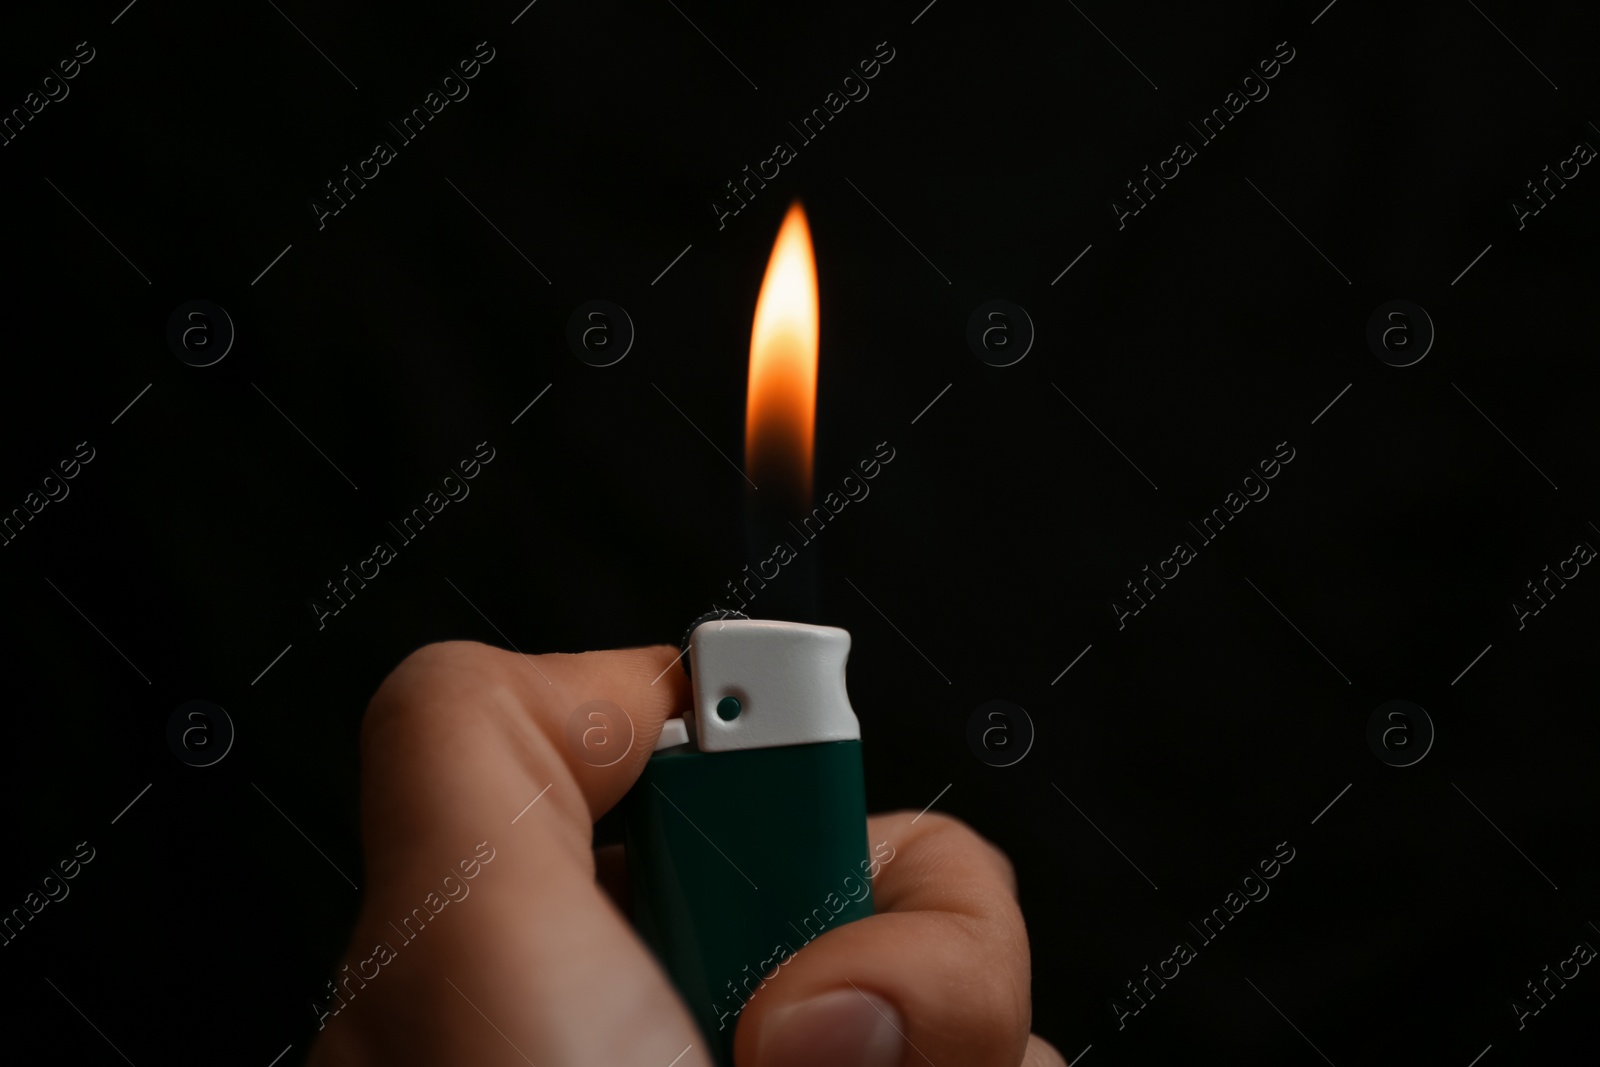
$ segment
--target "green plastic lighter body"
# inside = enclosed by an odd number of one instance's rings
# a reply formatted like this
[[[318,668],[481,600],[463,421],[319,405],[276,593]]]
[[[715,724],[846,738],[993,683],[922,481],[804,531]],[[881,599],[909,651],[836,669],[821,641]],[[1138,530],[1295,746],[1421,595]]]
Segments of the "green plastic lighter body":
[[[707,709],[732,694],[752,721],[764,713],[833,721],[816,729],[786,721],[777,734],[790,742],[702,751],[719,743],[702,727],[694,740],[657,750],[625,801],[625,833],[635,926],[670,976],[720,1064],[731,1065],[734,1032],[744,1008],[769,983],[781,982],[784,966],[812,940],[831,929],[873,913],[861,742],[842,687],[843,655],[838,656],[837,695],[830,687],[828,658],[800,636],[798,649],[788,645],[795,629],[826,630],[785,623],[751,622],[767,629],[730,650],[733,658],[759,656],[764,662],[732,671],[727,655],[695,664],[694,688],[701,722]],[[807,733],[855,733],[857,738],[793,743]],[[831,699],[844,704],[813,715],[808,706]],[[754,731],[735,742],[742,746],[770,739]]]

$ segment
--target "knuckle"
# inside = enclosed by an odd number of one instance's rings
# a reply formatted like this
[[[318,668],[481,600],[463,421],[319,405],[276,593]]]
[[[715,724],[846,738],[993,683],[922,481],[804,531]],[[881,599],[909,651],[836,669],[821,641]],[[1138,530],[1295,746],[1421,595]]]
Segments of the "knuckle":
[[[1005,884],[1014,898],[1017,892],[1017,882],[1015,866],[1011,859],[1002,849],[985,839],[983,843],[987,846],[992,860],[1002,880]]]
[[[975,830],[961,818],[938,811],[928,810],[912,821],[926,824],[919,828],[923,836],[931,838],[935,837],[952,842],[967,839],[981,839]]]
[[[1025,1048],[1031,1021],[1031,1008],[1025,1001],[1020,1004],[1005,982],[985,983],[974,990],[964,1006],[963,1042],[975,1050],[982,1050],[983,1062],[1014,1064],[1020,1062]]]
[[[445,641],[425,645],[408,654],[386,677],[370,700],[362,722],[363,740],[377,732],[405,726],[421,716],[431,719],[455,709],[470,707],[472,702],[450,698],[466,686],[479,685],[496,664],[493,650],[482,644],[466,641]]]
[[[1030,1034],[1022,1067],[1066,1067],[1066,1061],[1055,1047],[1036,1034]]]
[[[929,812],[921,816],[921,820],[930,824],[923,834],[944,851],[966,855],[979,854],[985,858],[997,877],[1015,897],[1017,884],[1014,865],[1007,854],[967,823],[957,817],[941,813]]]
[[[426,669],[450,668],[480,664],[486,653],[490,647],[477,642],[461,640],[453,640],[429,643],[415,650],[405,657],[399,668]]]

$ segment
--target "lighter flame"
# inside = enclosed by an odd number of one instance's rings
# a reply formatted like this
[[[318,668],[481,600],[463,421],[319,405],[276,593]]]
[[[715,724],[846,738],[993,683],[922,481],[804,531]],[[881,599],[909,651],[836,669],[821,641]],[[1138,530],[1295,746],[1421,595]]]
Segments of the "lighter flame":
[[[746,459],[758,485],[769,471],[777,482],[793,486],[800,493],[799,506],[808,506],[811,491],[817,386],[819,320],[817,279],[813,249],[805,215],[798,201],[790,207],[778,233],[759,294],[753,321],[747,402]]]

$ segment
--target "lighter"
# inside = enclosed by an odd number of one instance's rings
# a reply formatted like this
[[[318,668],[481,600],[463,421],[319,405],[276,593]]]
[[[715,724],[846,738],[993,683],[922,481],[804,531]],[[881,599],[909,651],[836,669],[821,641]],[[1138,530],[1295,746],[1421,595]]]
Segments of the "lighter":
[[[868,854],[859,723],[848,701],[844,676],[851,636],[841,628],[710,615],[684,636],[693,703],[680,719],[671,719],[625,805],[625,833],[635,924],[674,982],[722,1065],[731,1065],[734,1028],[744,1007],[810,941],[828,929],[873,914],[871,879],[877,865]]]

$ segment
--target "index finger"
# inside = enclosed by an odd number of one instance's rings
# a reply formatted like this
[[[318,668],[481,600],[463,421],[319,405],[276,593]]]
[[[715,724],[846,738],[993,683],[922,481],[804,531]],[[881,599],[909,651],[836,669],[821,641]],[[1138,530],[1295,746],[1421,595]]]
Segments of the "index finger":
[[[470,642],[447,642],[424,647],[403,660],[374,694],[362,727],[362,814],[367,863],[385,874],[392,858],[401,862],[429,838],[442,837],[454,849],[463,835],[481,835],[487,826],[505,826],[532,802],[556,814],[571,843],[586,852],[592,822],[621,799],[648,758],[665,720],[688,705],[687,680],[675,664],[678,650],[666,645],[595,653],[524,655]]]

